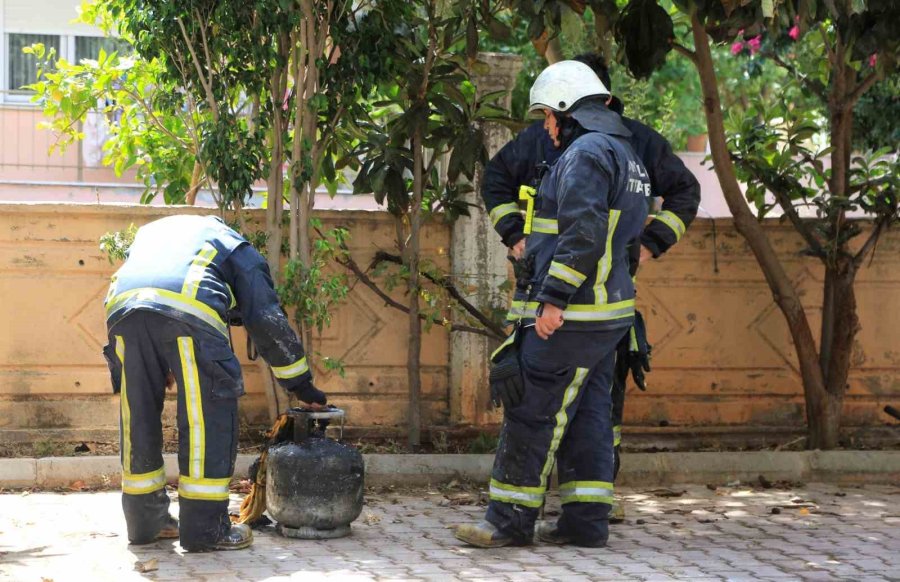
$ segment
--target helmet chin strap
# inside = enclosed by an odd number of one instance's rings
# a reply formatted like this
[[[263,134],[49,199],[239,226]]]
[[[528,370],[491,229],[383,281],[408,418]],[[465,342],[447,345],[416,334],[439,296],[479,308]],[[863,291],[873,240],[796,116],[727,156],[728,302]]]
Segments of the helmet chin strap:
[[[559,149],[564,150],[576,139],[587,132],[574,118],[559,112],[553,112],[557,124],[558,132]]]

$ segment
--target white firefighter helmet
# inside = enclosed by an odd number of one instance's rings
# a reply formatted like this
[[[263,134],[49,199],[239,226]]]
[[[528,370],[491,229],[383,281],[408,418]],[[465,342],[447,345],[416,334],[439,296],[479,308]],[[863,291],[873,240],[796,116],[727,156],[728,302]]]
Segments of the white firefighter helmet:
[[[610,92],[588,65],[575,60],[565,60],[550,65],[541,72],[530,89],[530,102],[529,111],[534,112],[541,109],[548,109],[558,112],[566,112],[582,99],[593,96],[609,96]]]

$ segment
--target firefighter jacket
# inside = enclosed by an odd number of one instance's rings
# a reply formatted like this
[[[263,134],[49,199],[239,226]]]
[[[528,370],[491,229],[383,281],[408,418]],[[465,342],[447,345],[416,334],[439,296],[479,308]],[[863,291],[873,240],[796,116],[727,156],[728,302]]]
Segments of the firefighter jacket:
[[[655,258],[664,253],[681,238],[695,217],[700,203],[700,187],[696,178],[672,150],[668,141],[658,133],[640,122],[624,117],[621,121],[631,133],[629,142],[648,172],[651,186],[651,196],[662,197],[662,209],[645,228],[640,237],[641,244],[651,250]],[[543,127],[543,122],[534,122],[502,148],[491,160],[485,168],[482,190],[482,196],[494,226],[506,246],[511,247],[525,236],[523,230],[524,222],[517,205],[520,185],[535,186],[539,180],[542,169],[553,165],[560,155]]]
[[[266,261],[247,241],[217,217],[179,215],[158,220],[139,229],[124,264],[113,277],[105,303],[108,329],[136,310],[153,311],[187,323],[220,347],[224,357],[232,357],[228,344],[228,311],[237,311],[249,335],[283,387],[289,390],[303,389],[311,382],[311,375],[301,342],[290,326],[278,300]]]
[[[533,265],[533,274],[528,288],[518,287],[508,317],[512,321],[520,320],[526,325],[532,323],[540,304],[549,303],[564,309],[564,330],[598,330],[629,326],[633,322],[635,289],[629,272],[628,243],[640,234],[647,215],[646,196],[650,187],[646,172],[627,142],[628,132],[614,113],[605,110],[603,131],[589,131],[571,143],[541,182],[532,227],[525,249],[524,263]]]

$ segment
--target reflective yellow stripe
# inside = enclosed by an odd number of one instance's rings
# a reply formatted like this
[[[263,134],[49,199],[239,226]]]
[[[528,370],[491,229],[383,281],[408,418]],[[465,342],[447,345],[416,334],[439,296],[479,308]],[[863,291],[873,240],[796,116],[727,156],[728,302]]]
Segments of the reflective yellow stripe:
[[[146,302],[164,305],[192,315],[203,321],[227,337],[228,333],[226,324],[215,310],[197,300],[169,290],[154,288],[139,288],[126,291],[114,297],[106,306],[107,319],[110,319],[115,312],[124,307],[125,302],[133,299],[136,302]]]
[[[131,415],[126,383],[125,354],[125,345],[123,336],[115,336],[116,346],[116,353],[121,365],[120,398],[120,402],[122,430],[122,455],[123,473],[129,473],[131,465],[131,440],[130,427]]]
[[[530,487],[510,485],[491,479],[490,483],[489,496],[491,500],[498,501],[536,508],[542,505],[544,496],[545,488],[539,487]]]
[[[621,442],[622,430],[621,425],[617,425],[613,427],[614,442],[614,446],[619,446]]]
[[[281,367],[271,367],[276,378],[283,379],[288,379],[297,377],[309,371],[309,367],[305,356],[299,360],[289,365]]]
[[[595,303],[599,305],[607,303],[607,294],[605,284],[610,274],[612,266],[613,258],[612,244],[615,231],[621,214],[620,210],[611,209],[609,213],[608,231],[607,236],[604,253],[598,262],[596,282],[594,288]]]
[[[575,287],[580,287],[587,277],[587,276],[564,264],[552,260],[548,274],[569,284]]]
[[[107,305],[114,296],[115,296],[117,287],[118,280],[117,275],[114,274],[111,278],[110,282],[110,286],[104,301],[104,305]]]
[[[146,494],[164,488],[166,483],[165,472],[164,466],[159,469],[151,472],[140,474],[133,474],[123,471],[122,484],[123,492],[129,494]]]
[[[541,488],[545,489],[547,484],[547,480],[552,469],[553,463],[558,448],[565,431],[568,421],[568,416],[566,410],[574,401],[590,369],[578,367],[571,382],[564,392],[564,396],[561,408],[554,418],[555,424],[552,437],[542,471],[540,480]]]
[[[662,211],[655,216],[654,219],[658,220],[670,228],[674,232],[676,239],[677,243],[686,231],[684,223],[677,215],[670,211]]]
[[[535,209],[536,189],[526,185],[521,185],[519,189],[519,195],[518,197],[520,201],[525,201],[526,205],[524,216],[525,223],[523,227],[523,231],[525,235],[530,235],[532,231]]]
[[[558,234],[558,222],[556,219],[540,218],[536,217],[533,219],[532,232],[536,233],[551,234]]]
[[[229,310],[230,309],[234,309],[237,305],[236,296],[232,287],[227,283],[225,284],[229,292],[230,296]]]
[[[205,427],[200,387],[199,375],[196,363],[193,340],[191,337],[178,337],[178,344],[183,376],[183,387],[189,431],[189,455],[188,464],[190,478],[203,479],[205,458]]]
[[[517,213],[519,209],[518,205],[514,203],[506,203],[497,206],[490,210],[489,215],[494,226],[504,217],[510,214]]]
[[[193,261],[189,268],[182,287],[181,293],[193,299],[196,298],[200,285],[204,277],[207,268],[217,253],[217,251],[211,243],[207,242],[203,246]]]
[[[632,325],[629,332],[630,342],[630,351],[636,352],[639,351],[639,346],[637,341],[636,330]]]
[[[564,504],[576,502],[599,503],[613,504],[614,485],[608,482],[594,481],[572,481],[574,482],[561,483],[559,488],[561,501]]]
[[[602,305],[584,304],[570,304],[564,311],[563,315],[565,321],[578,321],[583,322],[616,320],[633,316],[635,309],[635,299]],[[531,302],[513,301],[507,316],[507,320],[514,321],[521,319],[535,318],[539,302]]]
[[[213,479],[201,478],[197,478],[181,475],[179,481],[179,496],[189,499],[208,500],[228,500],[229,496],[229,489],[231,478],[219,478]]]
[[[515,329],[506,339],[491,355],[491,361],[506,347],[512,344],[515,341],[516,333]]]

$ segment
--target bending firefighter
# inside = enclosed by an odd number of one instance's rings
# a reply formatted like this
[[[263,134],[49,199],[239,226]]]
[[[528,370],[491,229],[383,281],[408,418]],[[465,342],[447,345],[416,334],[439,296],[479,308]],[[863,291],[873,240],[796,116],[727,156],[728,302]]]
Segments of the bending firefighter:
[[[645,196],[650,187],[643,167],[627,142],[630,135],[618,115],[604,105],[610,93],[586,64],[564,60],[545,69],[535,81],[530,93],[531,110],[545,113],[545,128],[562,154],[542,181],[524,222],[531,225],[517,276],[517,291],[508,316],[516,323],[513,333],[494,354],[491,375],[492,398],[503,403],[504,421],[490,483],[490,502],[484,522],[458,527],[456,537],[474,546],[487,547],[530,544],[553,464],[557,462],[563,508],[559,522],[542,524],[537,533],[541,541],[596,547],[605,546],[608,536],[608,514],[613,498],[614,459],[610,393],[615,363],[615,348],[634,321],[634,288],[628,269],[627,244],[640,233],[647,215]]]
[[[240,365],[230,346],[226,323],[229,310],[241,317],[248,333],[282,385],[303,402],[325,404],[325,395],[314,387],[304,351],[279,304],[265,260],[246,240],[214,216],[171,216],[146,225],[138,231],[126,262],[114,276],[105,302],[110,344],[103,349],[112,373],[114,391],[120,393],[121,417],[122,502],[130,543],[143,544],[159,538],[178,537],[187,551],[238,549],[252,544],[252,533],[247,525],[231,525],[227,512],[230,480],[233,474],[238,436],[237,400],[244,392]],[[177,405],[180,523],[169,516],[162,453],[163,438],[161,420],[167,384],[173,375],[178,384]]]
[[[700,185],[663,136],[640,122],[623,116],[622,122],[632,135],[627,139],[647,171],[651,187],[650,196],[662,198],[662,208],[645,227],[640,236],[631,243],[630,258],[630,273],[635,276],[640,262],[659,257],[680,240],[696,215],[700,199]],[[561,152],[554,145],[540,122],[534,122],[499,151],[485,168],[482,196],[495,228],[514,259],[520,259],[525,245],[525,223],[517,203],[522,187],[528,193],[539,183],[543,173],[556,162]],[[619,466],[619,448],[627,377],[630,370],[638,387],[645,390],[644,372],[649,369],[649,350],[642,318],[637,314],[634,329],[619,343],[613,392],[613,425],[616,441],[616,474]],[[573,59],[589,66],[608,90],[612,90],[609,71],[602,57],[588,52]],[[611,96],[605,101],[610,110],[621,114],[624,106],[617,97]],[[615,504],[610,517],[611,522],[620,521],[624,516],[623,506]],[[536,232],[541,226],[532,224],[531,231]]]

